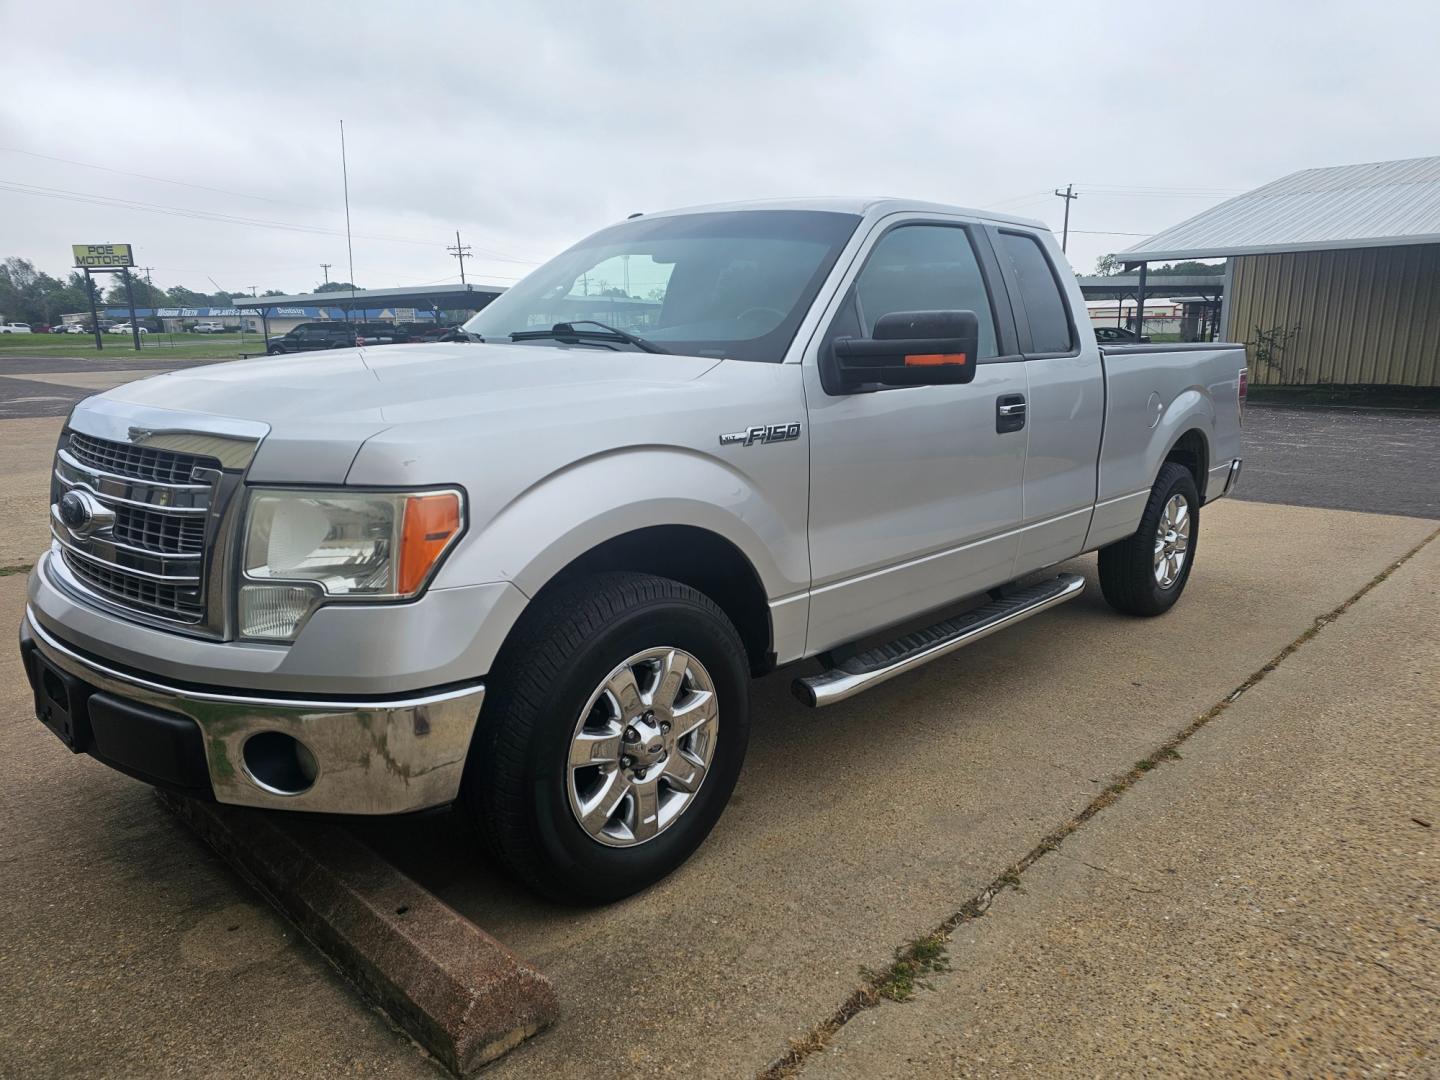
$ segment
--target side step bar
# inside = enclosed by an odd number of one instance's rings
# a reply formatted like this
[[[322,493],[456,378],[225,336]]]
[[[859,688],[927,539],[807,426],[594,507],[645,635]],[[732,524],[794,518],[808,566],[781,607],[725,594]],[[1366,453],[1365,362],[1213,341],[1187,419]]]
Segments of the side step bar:
[[[953,617],[857,654],[836,667],[814,676],[796,679],[792,684],[793,693],[804,703],[816,708],[846,699],[1078,596],[1085,585],[1080,575],[1063,575],[1032,585]]]

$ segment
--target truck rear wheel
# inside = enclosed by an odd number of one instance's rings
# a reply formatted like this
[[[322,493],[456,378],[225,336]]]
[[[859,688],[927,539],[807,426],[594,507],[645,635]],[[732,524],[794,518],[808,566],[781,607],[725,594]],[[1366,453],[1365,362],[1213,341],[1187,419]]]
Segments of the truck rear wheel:
[[[743,645],[731,622],[710,598],[676,581],[632,572],[610,572],[577,579],[543,597],[525,614],[497,662],[466,769],[462,798],[488,848],[518,878],[551,898],[571,902],[609,902],[638,891],[673,871],[701,844],[720,816],[737,780],[748,740],[748,669]]]
[[[1136,533],[1099,551],[1099,577],[1103,595],[1112,608],[1128,614],[1148,616],[1160,615],[1174,605],[1187,583],[1194,561],[1198,538],[1200,500],[1192,473],[1179,463],[1166,462],[1161,468]]]

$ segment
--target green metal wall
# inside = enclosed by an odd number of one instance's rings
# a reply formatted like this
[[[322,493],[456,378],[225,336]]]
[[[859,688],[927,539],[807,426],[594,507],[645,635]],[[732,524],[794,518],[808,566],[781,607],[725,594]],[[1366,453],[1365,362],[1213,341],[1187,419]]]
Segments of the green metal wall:
[[[1233,258],[1228,300],[1227,339],[1247,342],[1252,382],[1259,384],[1319,384],[1440,386],[1440,243],[1348,250],[1242,256]],[[1269,365],[1256,355],[1257,329],[1298,327],[1298,331]]]

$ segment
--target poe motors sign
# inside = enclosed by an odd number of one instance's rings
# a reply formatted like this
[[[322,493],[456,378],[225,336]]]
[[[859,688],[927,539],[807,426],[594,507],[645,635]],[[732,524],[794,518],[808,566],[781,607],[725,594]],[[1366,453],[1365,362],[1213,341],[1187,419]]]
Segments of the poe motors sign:
[[[94,284],[92,275],[99,273],[119,273],[124,280],[129,316],[129,325],[134,348],[137,352],[141,349],[140,330],[136,317],[132,283],[129,268],[135,265],[133,250],[131,244],[74,244],[72,250],[76,267],[81,269],[86,277],[86,291],[90,300],[91,326],[94,333],[96,350],[104,348],[96,302],[97,289]]]
[[[76,267],[90,269],[115,269],[135,266],[132,246],[128,244],[74,244],[72,248]]]

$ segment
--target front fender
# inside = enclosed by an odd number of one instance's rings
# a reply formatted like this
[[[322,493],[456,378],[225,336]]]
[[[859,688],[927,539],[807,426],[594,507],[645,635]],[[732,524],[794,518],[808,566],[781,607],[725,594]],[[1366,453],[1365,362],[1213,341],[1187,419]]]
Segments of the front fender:
[[[531,485],[476,529],[445,567],[442,577],[449,582],[509,581],[531,597],[574,559],[608,540],[644,527],[683,524],[713,532],[733,544],[750,562],[771,601],[803,591],[808,585],[809,568],[802,506],[784,509],[743,473],[718,459],[684,448],[641,446],[612,451],[576,462]]]

